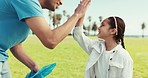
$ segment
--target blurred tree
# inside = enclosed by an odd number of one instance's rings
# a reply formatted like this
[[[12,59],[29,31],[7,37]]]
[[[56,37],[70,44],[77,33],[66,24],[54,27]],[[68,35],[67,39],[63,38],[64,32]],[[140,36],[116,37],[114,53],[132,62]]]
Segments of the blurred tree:
[[[88,25],[87,29],[88,31],[87,35],[90,35],[91,27],[91,25]]]
[[[96,32],[98,27],[95,21],[92,26],[92,30],[94,31],[94,35],[97,35],[95,34]]]
[[[88,18],[89,24],[87,28],[88,32],[88,35],[90,35],[91,26],[91,22],[92,18],[90,15]]]
[[[86,27],[83,23],[83,29],[86,30]]]
[[[63,15],[62,13],[63,17],[62,20],[63,18],[63,22],[65,22],[67,18],[67,11],[65,10],[63,10]]]
[[[67,19],[71,16],[70,15],[66,15]]]
[[[53,24],[54,28],[58,27],[58,25],[59,25],[62,18],[62,15],[60,14],[54,14],[53,19]]]
[[[66,16],[67,14],[66,10],[63,10],[63,16]]]
[[[49,19],[51,20],[53,17],[53,12],[49,10]]]
[[[99,21],[102,22],[103,17],[101,16],[99,16]]]
[[[83,30],[84,30],[83,32],[86,36],[87,34],[86,30],[87,30],[85,25],[83,23]]]
[[[144,30],[146,27],[145,23],[143,22],[141,26],[142,32],[142,38],[144,38]]]

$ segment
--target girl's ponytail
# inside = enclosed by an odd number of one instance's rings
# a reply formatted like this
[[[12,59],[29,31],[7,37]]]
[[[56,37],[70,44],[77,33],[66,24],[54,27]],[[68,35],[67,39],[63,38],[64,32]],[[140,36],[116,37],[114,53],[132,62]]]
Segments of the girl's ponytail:
[[[124,49],[125,49],[124,42],[124,35],[121,39],[121,44]]]

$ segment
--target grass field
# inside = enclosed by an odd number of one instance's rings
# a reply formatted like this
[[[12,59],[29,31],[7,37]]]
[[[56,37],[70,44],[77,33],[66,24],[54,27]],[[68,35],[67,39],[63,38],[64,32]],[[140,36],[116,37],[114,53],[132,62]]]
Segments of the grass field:
[[[55,49],[51,50],[44,47],[41,43],[36,37],[37,36],[29,36],[27,40],[23,43],[24,47],[31,58],[37,62],[40,66],[41,67],[56,62],[57,65],[50,75],[45,78],[83,78],[85,66],[86,62],[88,58],[88,55],[85,53],[71,36],[69,36],[60,43]],[[146,37],[145,39],[139,38],[125,38],[125,44],[126,48],[130,53],[134,61],[134,74],[133,78],[148,78],[148,40]],[[9,56],[10,56],[8,61],[9,61],[10,66],[13,78],[23,78],[27,75],[26,74],[30,72],[30,70],[21,63],[15,58],[14,58],[10,52],[9,51]],[[95,37],[90,37],[93,38],[97,38]]]

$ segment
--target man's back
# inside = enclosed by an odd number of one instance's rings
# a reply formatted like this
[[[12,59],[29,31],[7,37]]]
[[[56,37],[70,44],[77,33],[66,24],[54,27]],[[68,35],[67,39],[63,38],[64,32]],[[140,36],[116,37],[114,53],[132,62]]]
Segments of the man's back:
[[[5,51],[10,48],[16,45],[17,44],[21,43],[23,41],[27,38],[29,32],[29,28],[25,22],[24,19],[27,18],[34,16],[42,16],[41,9],[40,4],[39,6],[38,0],[28,0],[30,1],[26,0],[0,0],[0,36],[1,34],[0,43],[0,57],[4,57],[8,55],[7,54]],[[5,61],[7,58],[6,59],[0,58],[0,61]]]

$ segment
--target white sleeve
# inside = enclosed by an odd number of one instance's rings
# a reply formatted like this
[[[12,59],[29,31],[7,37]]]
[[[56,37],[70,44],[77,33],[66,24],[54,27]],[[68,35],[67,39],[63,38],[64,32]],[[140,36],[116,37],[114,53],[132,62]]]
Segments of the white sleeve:
[[[121,78],[132,78],[133,74],[133,60],[131,59],[126,59],[124,63],[124,67],[121,75]]]
[[[73,31],[73,35],[74,39],[78,42],[81,47],[86,53],[90,55],[90,48],[95,42],[95,40],[88,38],[83,32],[83,26],[78,26],[76,27],[75,27]]]

